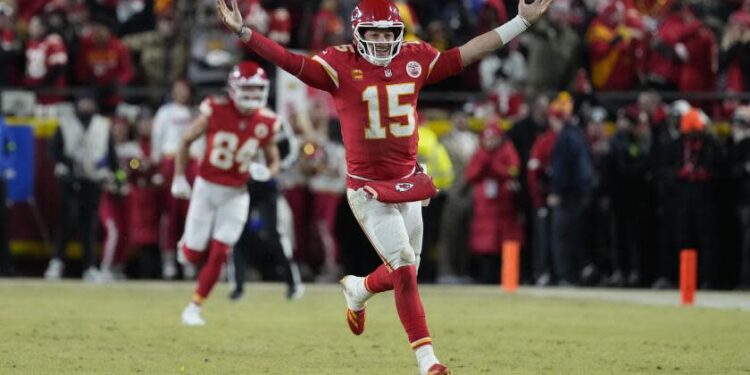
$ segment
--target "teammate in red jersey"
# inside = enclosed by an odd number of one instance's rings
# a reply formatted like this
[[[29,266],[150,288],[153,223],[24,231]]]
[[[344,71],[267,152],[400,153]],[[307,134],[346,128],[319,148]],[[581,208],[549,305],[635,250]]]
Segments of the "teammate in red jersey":
[[[404,43],[404,24],[395,5],[387,0],[362,0],[352,13],[353,43],[327,49],[312,58],[294,54],[244,25],[236,1],[232,0],[231,8],[222,0],[217,0],[219,16],[227,27],[238,34],[242,41],[259,55],[294,75],[310,86],[329,92],[334,98],[340,119],[346,152],[348,199],[355,216],[385,263],[366,278],[348,276],[342,280],[347,306],[347,321],[353,333],[360,334],[364,331],[366,301],[374,294],[394,289],[397,311],[417,358],[420,374],[437,375],[451,372],[435,358],[416,281],[416,271],[419,265],[423,230],[420,201],[428,199],[436,192],[430,180],[417,166],[416,104],[419,93],[423,87],[459,73],[467,66],[498,49],[523,32],[545,12],[552,0],[519,1],[519,16],[502,26],[475,38],[463,46],[441,53],[426,43]]]
[[[246,188],[246,181],[251,177],[258,180],[266,180],[277,174],[280,166],[279,152],[274,137],[280,123],[276,115],[265,107],[267,100],[270,82],[264,70],[256,62],[244,62],[234,67],[229,77],[229,97],[209,97],[200,106],[200,114],[185,134],[175,159],[175,176],[170,190],[176,198],[191,198],[183,237],[180,242],[178,257],[183,262],[189,262],[195,265],[203,263],[194,297],[182,313],[182,324],[193,326],[206,324],[200,314],[201,304],[216,283],[231,248],[238,240],[246,223],[250,198]],[[191,193],[191,188],[185,176],[189,145],[203,134],[207,134],[207,148]],[[254,163],[253,158],[260,148],[265,155],[266,165]]]

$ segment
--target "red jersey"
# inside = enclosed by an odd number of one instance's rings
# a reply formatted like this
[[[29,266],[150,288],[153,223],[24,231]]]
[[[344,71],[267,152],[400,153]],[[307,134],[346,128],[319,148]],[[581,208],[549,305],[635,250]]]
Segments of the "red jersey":
[[[324,67],[336,87],[330,92],[334,99],[340,120],[346,155],[348,174],[353,177],[375,180],[385,180],[401,178],[413,172],[417,162],[418,133],[417,128],[417,99],[422,88],[435,79],[444,77],[430,77],[441,53],[428,44],[420,42],[405,42],[400,52],[387,67],[377,66],[366,61],[351,44],[328,48],[312,58]],[[455,54],[460,60],[451,62],[450,73],[455,74],[461,71],[460,55]],[[349,179],[349,187],[355,187],[355,183]]]
[[[117,38],[113,37],[103,46],[98,45],[91,36],[84,36],[80,42],[79,51],[76,64],[76,74],[78,79],[81,83],[88,84],[106,85],[116,82],[123,85],[129,82],[134,75],[129,51]]]
[[[52,34],[41,40],[32,40],[27,43],[26,52],[26,56],[27,62],[26,66],[25,85],[28,87],[38,87],[45,84],[46,78],[51,69],[57,66],[65,67],[68,62],[68,55],[66,47],[62,38],[56,34]],[[60,88],[65,87],[65,74],[61,74],[55,81],[51,83],[53,87]],[[48,96],[39,99],[44,103],[49,103],[62,101],[62,97],[54,97]]]
[[[209,97],[203,101],[200,107],[200,112],[208,118],[208,125],[206,133],[207,146],[204,158],[199,167],[199,176],[210,182],[226,186],[243,186],[250,178],[249,167],[258,149],[274,141],[275,135],[280,125],[280,121],[274,112],[265,108],[257,110],[252,114],[244,115],[239,112],[230,99],[223,97]]]

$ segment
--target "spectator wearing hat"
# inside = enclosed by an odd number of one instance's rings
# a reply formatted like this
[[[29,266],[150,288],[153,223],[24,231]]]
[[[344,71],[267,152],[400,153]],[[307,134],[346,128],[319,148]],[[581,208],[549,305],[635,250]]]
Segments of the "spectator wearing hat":
[[[737,213],[739,217],[740,227],[740,233],[742,234],[741,251],[741,264],[740,287],[744,289],[750,289],[750,107],[745,106],[737,109],[734,116],[732,125],[733,141],[734,146],[731,155],[731,175],[737,187]]]
[[[117,105],[122,99],[120,92],[121,87],[130,82],[134,74],[129,52],[123,43],[111,33],[108,25],[110,21],[105,17],[95,15],[89,23],[88,32],[81,37],[76,63],[76,77],[80,83],[96,89],[103,113],[112,113]]]
[[[471,250],[474,255],[477,280],[483,283],[498,283],[500,278],[500,256],[503,243],[511,241],[521,244],[523,240],[523,231],[519,218],[519,213],[515,197],[521,188],[517,180],[521,161],[512,143],[499,127],[498,123],[490,123],[481,135],[480,147],[469,163],[466,172],[467,182],[474,186],[474,209],[470,227]]]
[[[554,129],[560,129],[553,150],[550,161],[550,192],[546,202],[552,209],[552,248],[554,269],[561,285],[577,284],[586,252],[584,248],[584,220],[590,206],[592,191],[594,187],[594,169],[588,144],[584,132],[573,122],[573,103],[569,94],[563,93],[550,105],[550,126]]]
[[[679,249],[698,249],[698,254],[700,284],[702,288],[711,288],[716,286],[716,267],[719,258],[717,240],[717,210],[714,195],[714,182],[717,177],[723,157],[722,152],[717,142],[707,130],[708,118],[699,109],[692,108],[680,118],[680,137],[671,145],[666,167],[668,173],[674,176],[674,187],[671,193],[675,195],[676,205],[673,219],[675,235]]]

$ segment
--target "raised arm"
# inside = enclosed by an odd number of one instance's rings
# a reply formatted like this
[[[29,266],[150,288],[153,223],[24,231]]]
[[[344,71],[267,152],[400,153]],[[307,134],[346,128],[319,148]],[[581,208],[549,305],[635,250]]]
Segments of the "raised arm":
[[[507,44],[514,38],[521,34],[540,18],[547,10],[553,0],[535,0],[530,3],[526,3],[526,0],[519,0],[519,10],[517,16],[503,25],[495,29],[478,36],[468,42],[459,48],[464,67],[472,64]]]
[[[308,57],[290,52],[277,43],[252,30],[243,24],[242,16],[237,5],[237,0],[232,0],[232,9],[226,5],[225,0],[217,0],[217,10],[219,17],[229,30],[237,34],[242,41],[258,55],[298,78],[311,87],[325,91],[333,91],[337,88],[336,84],[328,75],[322,65]]]

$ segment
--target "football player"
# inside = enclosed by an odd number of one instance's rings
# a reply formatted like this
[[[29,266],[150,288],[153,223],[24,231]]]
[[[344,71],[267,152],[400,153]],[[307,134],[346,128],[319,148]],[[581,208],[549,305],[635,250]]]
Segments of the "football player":
[[[232,247],[239,239],[248,217],[249,199],[246,184],[249,178],[267,179],[278,174],[280,162],[279,151],[273,137],[281,123],[275,113],[266,108],[270,82],[265,72],[257,63],[246,61],[235,66],[228,77],[229,97],[210,97],[201,102],[199,115],[184,136],[175,159],[175,175],[171,188],[172,193],[176,198],[191,199],[183,236],[180,242],[178,254],[181,262],[188,262],[195,265],[203,263],[194,297],[181,314],[183,324],[193,326],[206,324],[201,315],[201,305],[216,283],[222,268]],[[201,163],[192,191],[185,175],[189,146],[204,133],[207,141],[205,156]],[[251,162],[259,149],[264,153],[266,165]]]
[[[365,278],[349,276],[341,280],[348,308],[346,314],[350,329],[357,335],[364,331],[366,301],[376,293],[393,290],[398,314],[416,356],[420,374],[437,375],[451,374],[448,368],[439,362],[434,353],[417,285],[416,274],[420,259],[423,229],[420,201],[426,201],[437,193],[430,178],[417,166],[417,99],[421,89],[459,73],[467,66],[488,55],[522,33],[546,11],[552,0],[520,0],[518,16],[496,29],[476,37],[463,46],[441,53],[425,42],[404,42],[404,25],[397,7],[388,0],[362,0],[354,9],[351,17],[354,41],[350,44],[327,48],[312,58],[292,53],[244,25],[236,0],[229,7],[224,0],[217,0],[218,13],[223,23],[257,54],[297,77],[310,86],[328,92],[333,96],[341,122],[347,165],[347,198],[355,216],[385,264]]]

